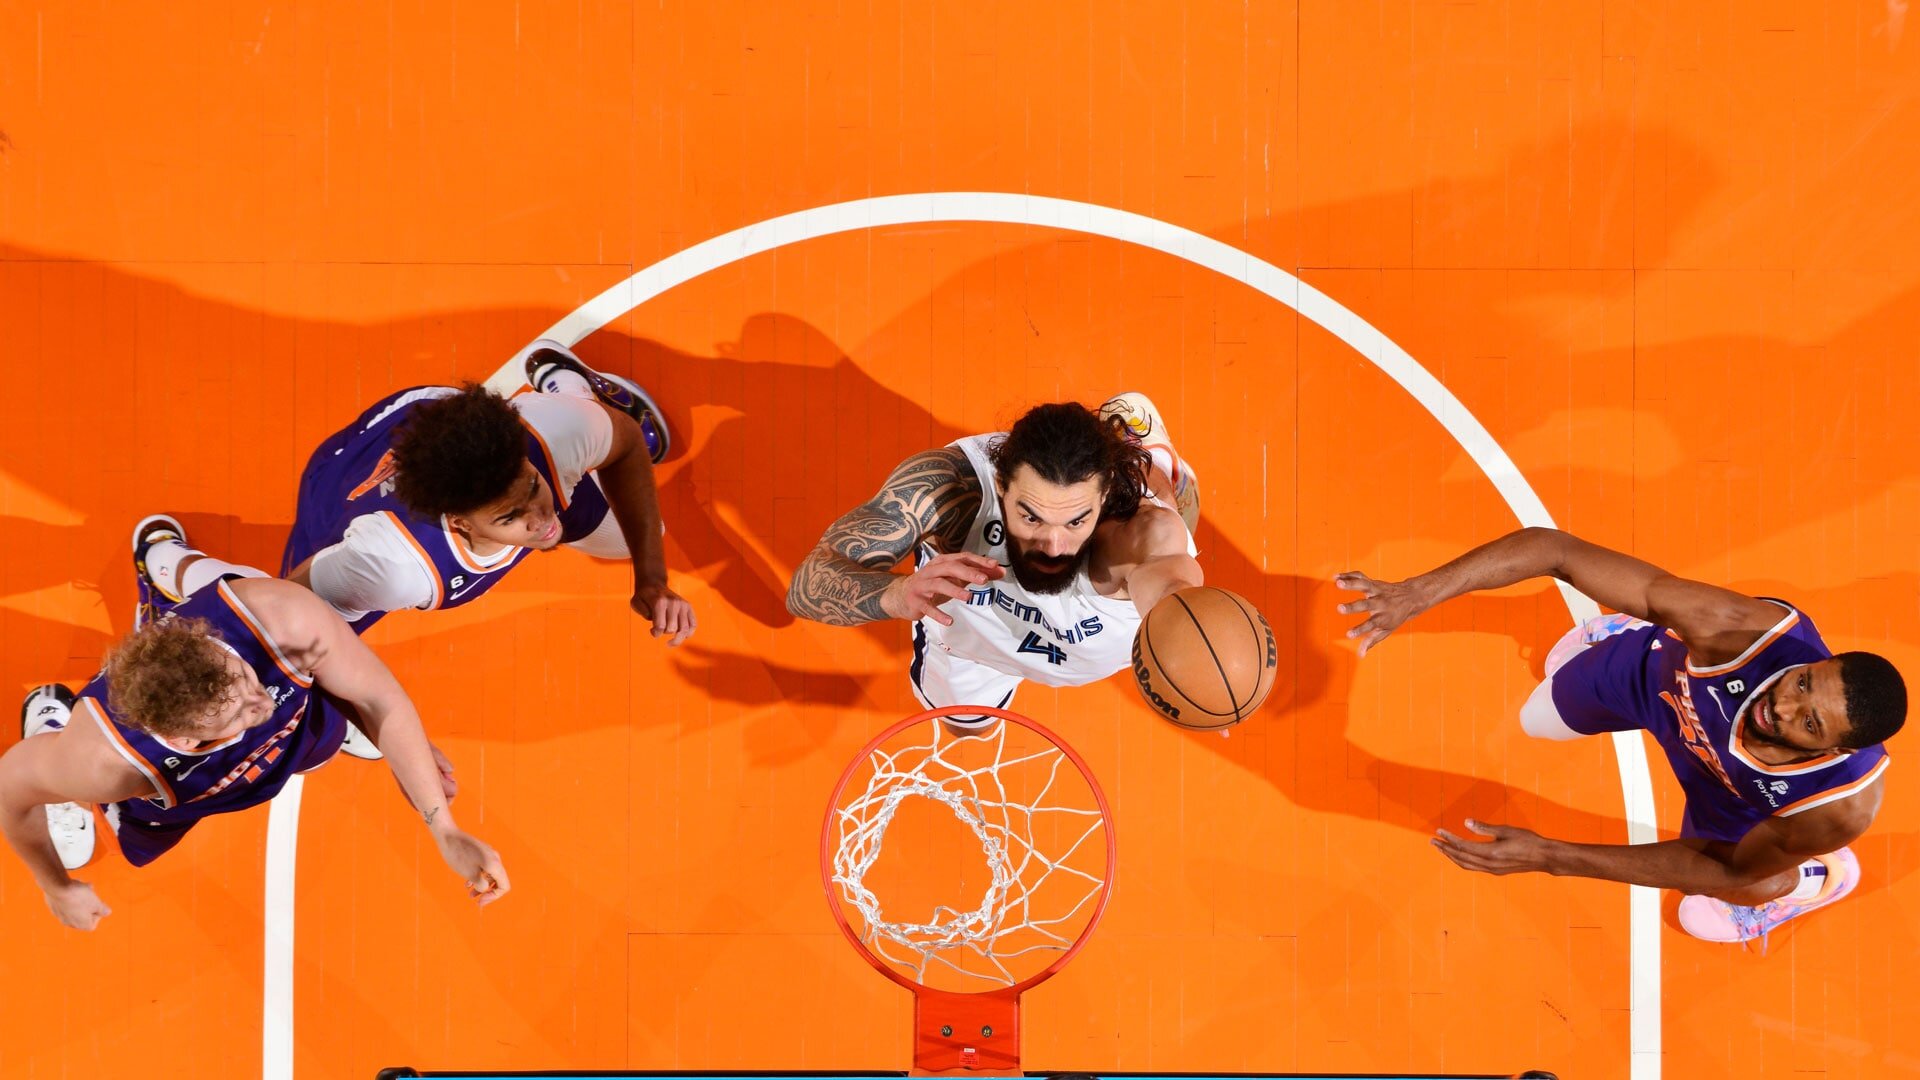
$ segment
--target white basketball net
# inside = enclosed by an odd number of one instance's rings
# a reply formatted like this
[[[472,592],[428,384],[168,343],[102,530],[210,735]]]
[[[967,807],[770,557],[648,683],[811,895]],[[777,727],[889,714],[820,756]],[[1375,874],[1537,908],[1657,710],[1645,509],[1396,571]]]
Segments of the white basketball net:
[[[1056,953],[1069,949],[1106,883],[1106,819],[1097,806],[1047,805],[1049,798],[1092,798],[1077,767],[1056,744],[1034,733],[1038,748],[1007,757],[1009,722],[999,721],[982,737],[956,738],[937,720],[899,736],[925,740],[902,748],[881,747],[868,755],[872,773],[863,792],[853,795],[853,778],[836,811],[839,838],[831,875],[842,896],[865,919],[861,939],[875,955],[926,983],[930,967],[959,973],[962,982],[985,989],[1021,980],[1007,963],[1029,953]],[[928,923],[889,921],[864,878],[879,857],[889,825],[908,799],[930,799],[944,805],[977,839],[991,876],[979,907],[964,911],[937,905]],[[1025,802],[1010,796],[1007,775],[1012,775]],[[922,858],[950,858],[961,853],[933,851]],[[1052,840],[1036,842],[1036,824]]]

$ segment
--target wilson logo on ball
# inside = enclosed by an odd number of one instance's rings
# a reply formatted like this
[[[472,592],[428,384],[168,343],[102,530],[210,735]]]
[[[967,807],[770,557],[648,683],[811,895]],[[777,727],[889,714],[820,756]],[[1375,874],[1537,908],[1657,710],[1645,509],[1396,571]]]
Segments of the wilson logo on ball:
[[[1152,688],[1151,672],[1142,659],[1141,646],[1141,639],[1136,637],[1132,651],[1132,669],[1142,694],[1150,705],[1172,719],[1178,720],[1181,709],[1166,700]]]

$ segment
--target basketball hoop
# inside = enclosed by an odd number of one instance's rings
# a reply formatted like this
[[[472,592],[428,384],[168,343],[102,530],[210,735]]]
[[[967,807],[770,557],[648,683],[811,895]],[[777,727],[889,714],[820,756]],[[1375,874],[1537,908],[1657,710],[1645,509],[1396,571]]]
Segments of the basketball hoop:
[[[842,931],[874,968],[916,995],[914,1070],[1019,1072],[1019,996],[1063,968],[1088,940],[1108,901],[1117,849],[1108,804],[1084,758],[1033,720],[999,709],[962,705],[923,712],[889,727],[859,752],[833,791],[822,833],[821,869],[830,907]],[[942,720],[954,716],[993,718],[992,722],[958,734]]]

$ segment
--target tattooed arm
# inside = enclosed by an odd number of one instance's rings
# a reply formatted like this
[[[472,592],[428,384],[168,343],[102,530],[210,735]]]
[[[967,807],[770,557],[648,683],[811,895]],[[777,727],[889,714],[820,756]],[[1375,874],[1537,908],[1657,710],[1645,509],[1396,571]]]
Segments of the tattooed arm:
[[[958,552],[978,511],[982,487],[961,451],[942,447],[915,455],[898,466],[875,496],[838,519],[794,573],[786,604],[792,614],[834,625],[853,625],[885,619],[930,617],[946,625],[952,621],[936,609],[948,599],[966,597],[966,583],[978,584],[1002,576],[1000,564],[976,555]],[[894,574],[893,567],[924,541],[944,552],[909,575]]]

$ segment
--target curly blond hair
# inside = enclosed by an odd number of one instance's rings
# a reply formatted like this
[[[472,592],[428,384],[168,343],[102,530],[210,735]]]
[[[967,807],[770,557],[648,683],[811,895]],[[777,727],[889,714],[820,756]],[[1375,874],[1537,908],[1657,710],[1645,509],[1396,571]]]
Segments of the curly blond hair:
[[[108,655],[106,667],[110,705],[126,722],[158,736],[175,737],[193,734],[204,719],[230,696],[239,677],[228,665],[210,624],[203,619],[175,617],[153,621],[127,637]]]

